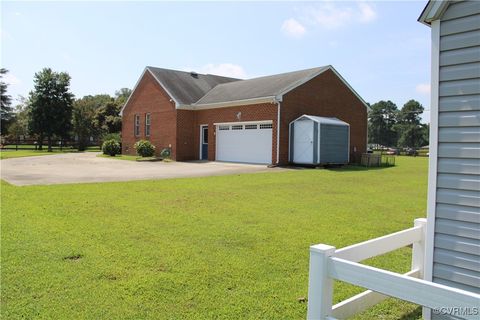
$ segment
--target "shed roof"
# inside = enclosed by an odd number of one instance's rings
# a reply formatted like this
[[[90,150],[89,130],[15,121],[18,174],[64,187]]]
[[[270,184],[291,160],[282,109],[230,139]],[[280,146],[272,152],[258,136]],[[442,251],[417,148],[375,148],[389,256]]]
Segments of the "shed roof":
[[[349,124],[337,118],[333,117],[322,117],[310,115],[303,115],[291,122],[294,122],[306,118],[318,123],[335,125],[344,126],[349,126]]]

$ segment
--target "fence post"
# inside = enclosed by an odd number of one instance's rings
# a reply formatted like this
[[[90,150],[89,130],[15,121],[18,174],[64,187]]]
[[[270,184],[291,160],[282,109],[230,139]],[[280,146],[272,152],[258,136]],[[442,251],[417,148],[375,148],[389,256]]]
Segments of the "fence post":
[[[308,289],[308,302],[307,319],[312,320],[321,320],[325,319],[332,314],[333,284],[333,279],[328,276],[328,260],[334,253],[336,248],[335,247],[323,244],[310,246],[309,286]]]
[[[422,237],[420,241],[413,243],[412,248],[412,260],[411,269],[420,269],[419,275],[419,279],[423,279],[424,275],[425,265],[425,241],[427,222],[426,218],[419,218],[414,220],[414,226],[417,227],[419,226],[422,227]],[[423,306],[422,311],[422,318],[428,320],[426,319],[430,319],[430,309]]]
[[[414,219],[414,227],[422,227],[422,237],[420,241],[413,243],[412,248],[412,263],[411,268],[420,270],[419,274],[419,278],[423,280],[424,270],[424,266],[425,244],[425,238],[426,224],[426,219],[422,218]]]

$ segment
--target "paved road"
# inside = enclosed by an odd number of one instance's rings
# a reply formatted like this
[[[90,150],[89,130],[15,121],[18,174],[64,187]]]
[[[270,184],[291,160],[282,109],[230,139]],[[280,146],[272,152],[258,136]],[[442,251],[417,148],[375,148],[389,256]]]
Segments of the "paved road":
[[[120,181],[193,177],[261,172],[274,172],[284,170],[279,168],[268,168],[264,165],[257,165],[213,162],[143,162],[127,161],[96,157],[98,153],[87,152],[85,153],[68,153],[53,155],[6,159],[0,161],[1,178],[12,184],[20,186],[25,185],[39,185],[73,183]]]

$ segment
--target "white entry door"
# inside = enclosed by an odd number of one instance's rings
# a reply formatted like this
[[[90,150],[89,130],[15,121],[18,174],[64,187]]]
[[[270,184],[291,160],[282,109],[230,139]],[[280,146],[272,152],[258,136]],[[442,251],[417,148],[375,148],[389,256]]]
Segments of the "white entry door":
[[[270,164],[272,161],[272,123],[248,123],[246,124],[218,124],[216,132],[216,159],[219,161]]]
[[[313,162],[313,132],[314,132],[313,128],[314,122],[312,121],[295,121],[294,125],[293,154],[293,162],[301,164],[309,164]]]

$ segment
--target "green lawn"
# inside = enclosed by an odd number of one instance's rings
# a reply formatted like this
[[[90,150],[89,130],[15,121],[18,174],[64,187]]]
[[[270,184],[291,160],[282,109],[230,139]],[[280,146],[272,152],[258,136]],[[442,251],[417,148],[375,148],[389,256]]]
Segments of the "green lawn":
[[[427,158],[397,157],[397,167],[377,169],[352,168],[331,170],[299,170],[277,173],[264,173],[187,179],[91,184],[15,187],[2,182],[1,261],[1,317],[8,319],[305,319],[306,303],[297,300],[307,296],[309,249],[310,244],[325,243],[341,247],[410,227],[415,218],[424,216],[427,184]],[[408,303],[390,300],[357,317],[357,319],[419,319],[419,308]],[[388,255],[369,260],[370,264],[398,272],[407,272],[410,264],[410,249],[406,248]],[[335,284],[335,303],[362,290],[339,282]]]
[[[0,153],[0,160],[4,159],[35,156],[50,155],[64,153],[80,152],[75,149],[68,149],[66,148],[62,150],[54,148],[52,152],[48,152],[46,148],[43,150],[1,150]],[[90,147],[83,152],[99,152],[100,150],[94,147]]]
[[[15,158],[22,157],[26,157],[37,156],[48,155],[57,154],[61,152],[48,152],[45,150],[40,151],[38,150],[17,150],[19,151],[11,150],[6,150],[8,151],[2,150],[4,151],[0,151],[0,160],[3,159]]]

